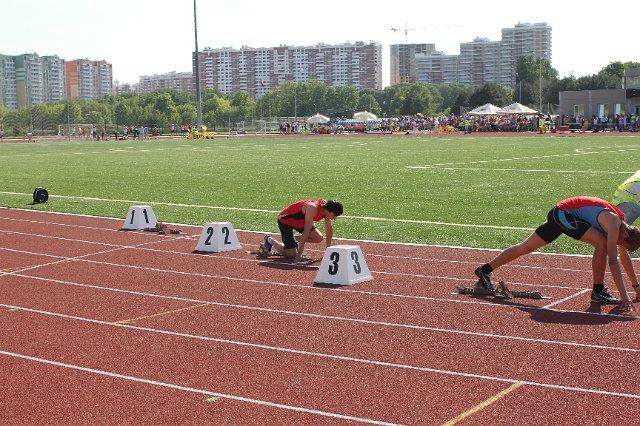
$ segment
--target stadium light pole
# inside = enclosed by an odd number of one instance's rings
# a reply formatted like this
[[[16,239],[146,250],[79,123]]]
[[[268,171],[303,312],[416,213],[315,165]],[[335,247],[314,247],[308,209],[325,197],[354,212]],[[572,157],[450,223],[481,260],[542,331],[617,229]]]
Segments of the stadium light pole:
[[[196,98],[197,120],[197,127],[200,128],[203,124],[202,110],[201,95],[200,83],[199,68],[199,55],[198,46],[197,23],[197,17],[196,0],[193,1],[194,17],[194,25],[195,47],[195,55],[194,59],[195,69],[195,82]]]

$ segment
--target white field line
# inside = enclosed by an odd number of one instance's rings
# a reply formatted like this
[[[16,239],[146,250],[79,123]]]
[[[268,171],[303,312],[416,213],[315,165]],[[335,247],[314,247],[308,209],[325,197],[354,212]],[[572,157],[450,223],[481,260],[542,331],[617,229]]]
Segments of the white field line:
[[[529,343],[568,346],[581,348],[625,352],[640,353],[640,349],[624,347],[600,345],[566,341],[532,338],[491,333],[474,332],[456,329],[442,328],[390,322],[369,320],[357,318],[327,315],[296,311],[276,309],[248,305],[232,304],[206,300],[144,292],[80,283],[62,280],[52,279],[14,273],[13,276],[66,286],[71,286],[131,295],[205,305],[283,315],[298,316],[302,317],[384,327],[405,329],[412,330],[490,338],[525,342]]]
[[[362,239],[346,238],[336,238],[333,240],[344,241],[359,242],[386,245],[395,245],[403,247],[416,247],[439,248],[486,252],[499,252],[503,249],[490,248],[471,247],[421,243],[413,243],[393,241],[383,241]],[[103,219],[124,221],[124,218],[107,217],[73,213],[66,213],[51,211],[36,211],[32,209],[10,208],[0,206],[0,210],[10,210],[19,211],[31,214],[38,213],[51,215],[66,216],[94,219]],[[560,253],[555,253],[535,252],[530,255],[539,256],[555,256],[564,257],[591,258],[591,255]],[[237,231],[260,234],[273,233],[270,231],[261,231],[237,229]],[[195,227],[199,225],[175,223],[167,223],[176,226]],[[11,193],[11,194],[28,195],[32,195],[30,194]],[[4,193],[0,191],[0,194]]]
[[[239,262],[276,264],[291,267],[295,266],[288,262],[275,262],[268,260],[241,258],[219,254],[213,257],[206,254],[192,253],[186,253],[177,251],[156,249],[151,248],[140,245],[135,246],[110,243],[101,243],[99,242],[95,244],[106,245],[123,249],[128,249],[148,251],[152,252],[190,257],[197,256],[210,259],[222,259],[231,260]],[[440,276],[409,273],[369,270],[373,274],[409,277],[434,280],[447,280],[465,282],[476,282],[475,278],[459,278],[447,276]],[[0,233],[28,236],[35,236],[40,238],[92,244],[93,241],[52,236],[47,235],[0,230]],[[533,284],[513,281],[509,284],[537,287],[574,290],[576,287],[542,284]],[[37,255],[41,253],[17,250],[13,249],[13,252]],[[320,267],[313,265],[303,267],[313,269],[317,269]],[[159,243],[168,240],[158,240],[153,242]],[[0,250],[5,250],[6,248],[0,246]],[[102,263],[97,261],[90,261],[96,263]],[[175,240],[184,238],[175,238]],[[82,261],[89,261],[85,259]]]
[[[299,350],[282,347],[265,345],[203,336],[125,324],[117,324],[104,321],[46,311],[5,304],[0,304],[0,306],[10,309],[43,315],[52,316],[64,319],[119,328],[198,340],[258,349],[333,360],[405,370],[440,374],[444,375],[511,383],[521,382],[533,386],[568,391],[578,393],[588,393],[636,399],[640,399],[640,395],[636,394],[616,392],[599,389],[587,388],[529,381],[504,377],[484,375],[455,371],[402,364],[324,353]]]
[[[472,161],[468,162],[460,162],[440,163],[421,165],[423,167],[454,166],[459,166],[481,164],[485,164],[505,162],[527,160],[545,159],[554,158],[571,157],[597,154],[620,153],[625,153],[631,151],[638,151],[640,148],[626,148],[624,149],[618,149],[599,151],[579,151],[572,153],[525,157],[517,157],[497,159]]]
[[[333,418],[361,423],[379,425],[396,425],[391,423],[353,416],[279,403],[206,390],[190,387],[149,379],[98,369],[91,368],[22,354],[0,350],[0,355],[11,357],[33,362],[59,367],[112,378],[168,388],[174,390],[200,394],[210,397],[220,398],[275,408]]]
[[[592,289],[583,289],[571,295],[553,302],[548,304],[541,307],[543,309],[548,309],[563,303],[590,291]]]
[[[50,195],[49,198],[71,199],[78,200],[135,204],[146,204],[176,207],[207,209],[215,210],[234,211],[257,213],[267,213],[275,215],[280,212],[277,210],[245,208],[203,205],[195,204],[172,203],[151,201],[132,200],[120,199],[110,199],[91,197],[60,195]],[[395,219],[378,217],[342,215],[339,220],[348,219],[370,221],[400,223],[420,224],[459,227],[478,228],[521,231],[531,231],[535,228],[503,226],[476,224],[453,223],[436,221],[401,219]],[[0,194],[6,195],[27,196],[32,195],[30,194],[4,191],[0,191]]]
[[[491,171],[504,172],[540,173],[549,173],[572,174],[580,174],[597,175],[610,174],[631,175],[635,172],[617,171],[596,171],[574,170],[540,169],[527,169],[505,168],[476,168],[454,167],[428,166],[405,166],[409,169],[420,170],[442,170],[455,171],[459,170],[468,171],[478,171],[487,172]]]
[[[461,264],[476,265],[478,262],[433,258],[427,258],[411,256],[393,255],[385,255],[367,252],[367,257],[373,257],[408,260]],[[0,220],[14,221],[18,222],[33,223],[44,225],[50,225],[82,229],[96,230],[110,232],[122,232],[118,229],[88,226],[45,221],[39,221],[35,220],[0,217]],[[577,269],[571,268],[549,267],[526,265],[515,263],[511,263],[504,267],[510,267],[528,269],[555,270],[570,272],[591,272],[591,269]],[[185,239],[197,239],[200,235],[194,234],[188,235],[182,234]],[[237,230],[238,232],[251,233],[258,233],[265,234],[261,232],[242,230]],[[310,249],[306,251],[320,253],[324,253],[324,250]],[[149,248],[140,248],[146,250],[164,252],[164,250],[153,249]],[[196,227],[193,225],[176,225],[181,226]],[[177,252],[175,254],[183,254]]]

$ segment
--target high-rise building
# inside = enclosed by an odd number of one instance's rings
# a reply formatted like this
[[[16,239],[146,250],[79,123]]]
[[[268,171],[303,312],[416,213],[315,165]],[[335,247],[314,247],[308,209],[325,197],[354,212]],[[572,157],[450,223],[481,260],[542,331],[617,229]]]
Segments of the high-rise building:
[[[513,28],[502,29],[502,39],[498,41],[491,41],[485,38],[476,38],[472,42],[460,43],[460,55],[444,55],[440,52],[413,53],[419,49],[411,50],[410,46],[433,46],[431,45],[394,45],[391,49],[391,85],[407,81],[414,81],[438,83],[456,82],[461,84],[480,85],[486,83],[496,83],[508,86],[514,86],[516,81],[516,72],[517,62],[520,57],[529,55],[551,61],[551,27],[545,23],[528,24],[520,23]],[[413,80],[411,72],[415,72],[415,80]],[[401,63],[407,64],[402,68]],[[405,46],[401,51],[400,46]]]
[[[170,72],[168,73],[140,77],[139,88],[139,93],[148,93],[160,90],[177,90],[195,93],[195,87],[193,73],[191,72]]]
[[[13,56],[0,55],[0,104],[10,108],[18,108],[15,68],[15,62]]]
[[[461,84],[477,85],[481,85],[485,83],[499,83],[501,59],[500,50],[501,42],[497,41],[491,41],[485,38],[477,38],[470,42],[460,44],[459,71],[459,75],[458,79]]]
[[[66,88],[64,60],[55,55],[53,56],[42,56],[44,79],[44,102],[57,102],[66,99]]]
[[[552,28],[545,23],[537,23],[533,24],[525,23],[519,23],[513,28],[506,28],[502,29],[501,51],[501,70],[500,83],[507,85],[515,85],[517,60],[523,56],[531,55],[536,58],[548,60],[550,63],[552,56],[552,49],[551,36]]]
[[[330,86],[354,86],[360,89],[382,89],[382,80],[381,45],[373,42],[368,43],[358,42],[354,44],[328,45],[321,44],[316,46],[302,47],[283,46],[272,48],[253,48],[244,46],[240,49],[225,48],[213,49],[207,48],[199,54],[200,69],[193,72],[199,72],[202,87],[215,89],[226,95],[238,91],[246,91],[252,96],[257,98],[286,81],[304,82],[313,79],[322,81]]]
[[[119,95],[130,93],[139,93],[139,84],[120,83],[118,80],[114,80],[113,92],[114,94]]]
[[[415,56],[416,68],[416,82],[432,84],[455,84],[459,83],[458,79],[459,55],[447,55],[441,52],[434,52],[430,54],[420,54]]]
[[[17,101],[17,107],[32,106],[38,104],[43,103],[45,99],[44,92],[44,70],[42,59],[35,53],[30,53],[14,56]]]
[[[396,44],[390,46],[390,64],[391,68],[390,75],[390,85],[414,82],[418,81],[417,74],[417,66],[416,59],[417,55],[429,55],[435,52],[435,44]]]
[[[113,86],[112,65],[104,61],[93,61],[86,59],[78,59],[65,62],[65,68],[67,91],[67,97],[70,99],[95,99],[104,97],[112,93]]]

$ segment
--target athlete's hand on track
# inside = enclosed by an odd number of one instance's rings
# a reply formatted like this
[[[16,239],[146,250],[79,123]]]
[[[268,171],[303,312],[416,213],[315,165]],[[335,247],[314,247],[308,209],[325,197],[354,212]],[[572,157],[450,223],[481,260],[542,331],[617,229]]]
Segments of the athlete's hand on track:
[[[627,315],[637,317],[637,312],[635,307],[631,301],[622,301],[620,305],[620,311],[623,315]]]

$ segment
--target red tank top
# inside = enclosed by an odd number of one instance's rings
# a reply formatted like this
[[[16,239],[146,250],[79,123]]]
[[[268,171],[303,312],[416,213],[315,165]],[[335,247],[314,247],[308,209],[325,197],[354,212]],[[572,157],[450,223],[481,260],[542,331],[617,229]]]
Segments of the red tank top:
[[[323,198],[318,200],[300,200],[295,202],[282,210],[278,217],[279,221],[296,229],[300,229],[304,228],[304,214],[302,211],[303,206],[307,204],[313,204],[317,207],[317,211],[313,219],[314,223],[324,218],[325,216],[321,211],[321,207],[325,206],[327,202]]]
[[[611,211],[623,220],[625,219],[624,213],[617,207],[605,200],[596,197],[584,196],[577,196],[562,200],[557,203],[557,207],[564,211],[570,211],[588,207],[600,207]]]

